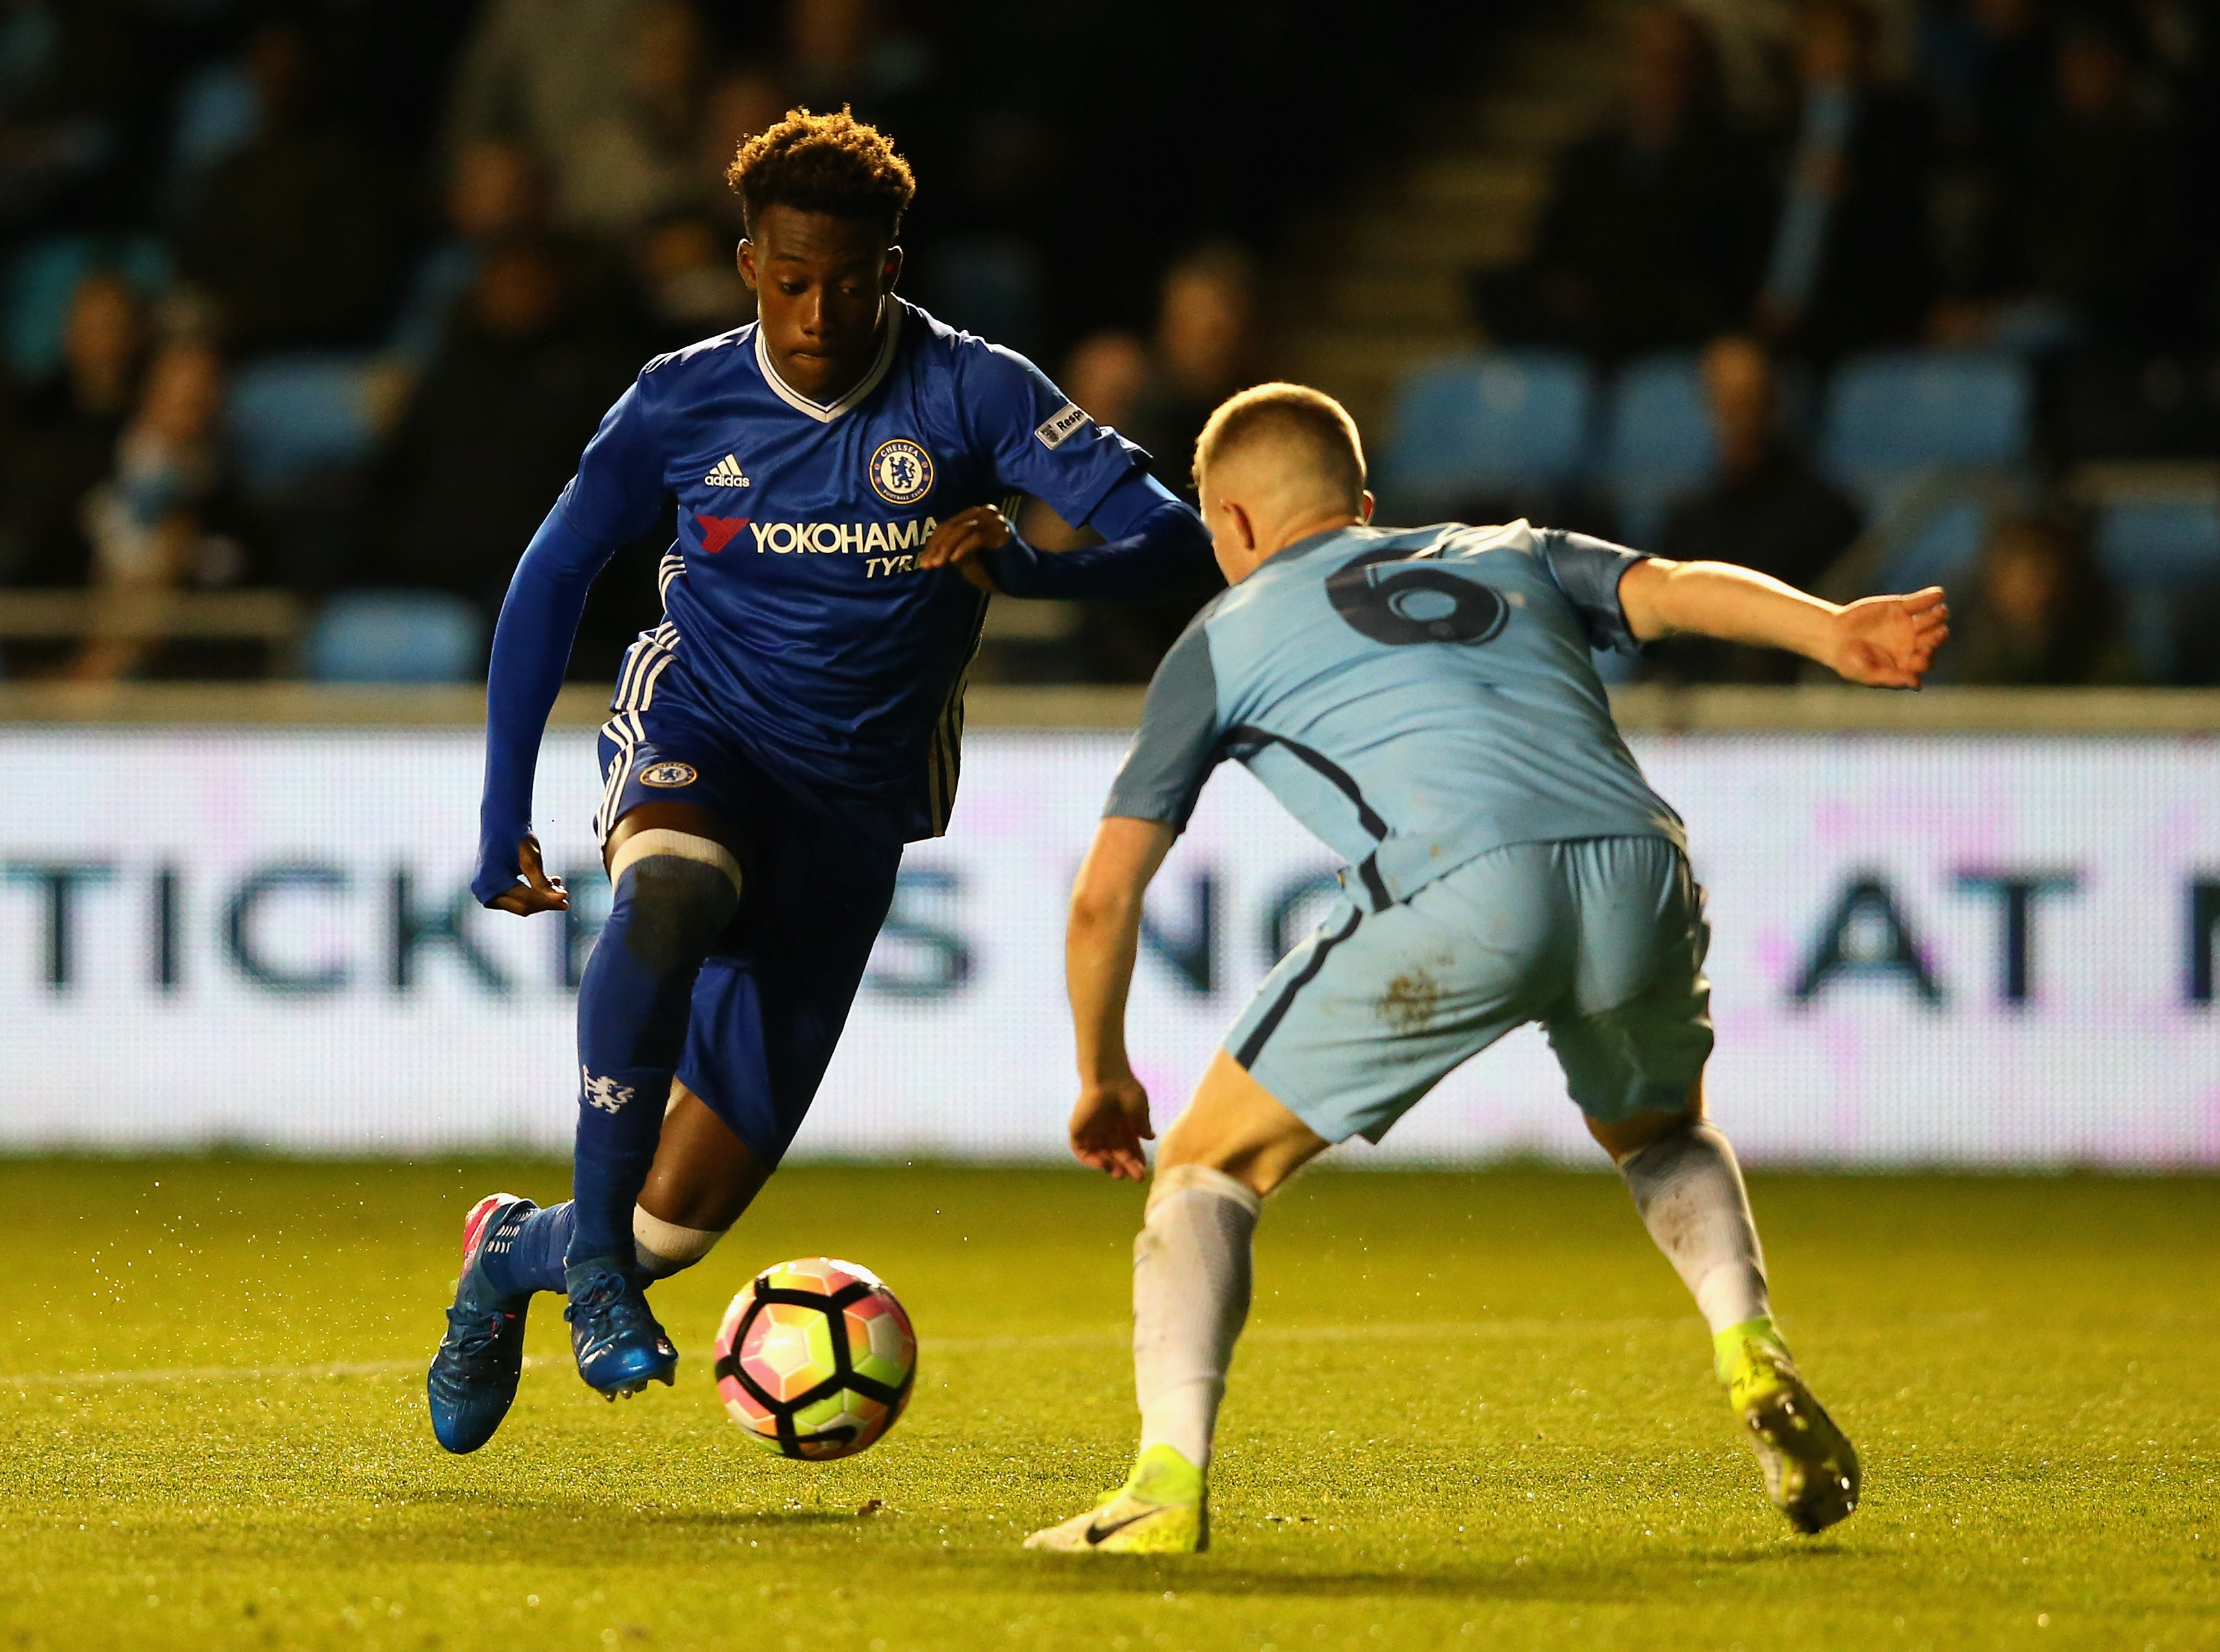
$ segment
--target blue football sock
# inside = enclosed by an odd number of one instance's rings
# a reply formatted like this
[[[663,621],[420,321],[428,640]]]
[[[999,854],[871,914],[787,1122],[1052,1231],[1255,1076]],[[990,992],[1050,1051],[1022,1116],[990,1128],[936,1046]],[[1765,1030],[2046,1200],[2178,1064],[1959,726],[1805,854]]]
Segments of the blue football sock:
[[[572,1263],[603,1257],[633,1258],[632,1213],[653,1161],[670,1086],[683,1049],[694,984],[709,948],[738,907],[738,888],[724,868],[681,853],[650,852],[624,866],[616,881],[608,919],[580,983],[577,1033],[583,1081],[574,1158],[575,1225],[566,1254]],[[703,838],[684,837],[679,843],[710,847]]]
[[[566,1200],[559,1205],[533,1210],[520,1220],[511,1219],[482,1249],[480,1265],[488,1283],[503,1296],[534,1292],[563,1293],[567,1250],[576,1221],[576,1206]]]

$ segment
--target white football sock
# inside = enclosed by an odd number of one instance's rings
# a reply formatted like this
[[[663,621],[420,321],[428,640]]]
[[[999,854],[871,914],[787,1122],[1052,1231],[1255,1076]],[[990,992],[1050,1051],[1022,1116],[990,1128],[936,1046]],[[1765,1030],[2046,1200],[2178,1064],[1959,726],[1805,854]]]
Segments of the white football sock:
[[[1134,1244],[1134,1353],[1136,1391],[1142,1414],[1141,1451],[1167,1443],[1197,1469],[1207,1467],[1217,1412],[1232,1352],[1250,1303],[1253,1237],[1262,1200],[1250,1188],[1220,1171],[1198,1165],[1181,1165],[1157,1175],[1148,1200],[1144,1225]]]
[[[1735,1154],[1724,1134],[1706,1121],[1673,1133],[1619,1161],[1618,1168],[1653,1238],[1686,1283],[1714,1336],[1735,1325],[1770,1316],[1763,1257]]]
[[[661,1280],[690,1267],[706,1256],[727,1230],[698,1230],[664,1221],[636,1205],[632,1221],[637,1264],[652,1279]]]

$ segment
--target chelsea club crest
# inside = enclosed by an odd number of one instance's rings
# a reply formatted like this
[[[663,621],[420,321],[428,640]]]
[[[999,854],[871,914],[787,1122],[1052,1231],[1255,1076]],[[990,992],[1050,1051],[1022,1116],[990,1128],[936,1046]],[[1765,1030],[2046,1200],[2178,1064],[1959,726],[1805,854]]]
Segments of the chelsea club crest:
[[[869,466],[870,480],[876,494],[889,502],[898,506],[917,503],[931,491],[935,477],[932,458],[920,444],[908,439],[895,439],[883,443],[872,456]]]

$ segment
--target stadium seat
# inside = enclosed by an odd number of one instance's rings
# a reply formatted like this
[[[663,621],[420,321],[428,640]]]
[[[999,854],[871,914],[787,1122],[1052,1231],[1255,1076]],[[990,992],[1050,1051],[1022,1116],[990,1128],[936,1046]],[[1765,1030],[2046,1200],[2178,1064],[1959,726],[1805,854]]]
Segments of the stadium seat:
[[[2109,579],[2118,584],[2199,584],[2220,580],[2220,500],[2160,499],[2111,502],[2100,509],[2097,533],[2097,551],[2101,567]]]
[[[1479,496],[1515,495],[1559,486],[1574,479],[1584,466],[1593,393],[1589,370],[1575,356],[1543,351],[1477,353],[1435,364],[1405,376],[1397,390],[1390,435],[1381,466],[1382,489],[1400,514],[1421,519]]]
[[[254,492],[271,495],[323,471],[363,462],[371,455],[377,436],[371,390],[375,358],[359,354],[302,354],[268,358],[243,365],[233,377],[227,408],[227,431],[240,478]]]
[[[255,140],[263,127],[263,108],[252,77],[241,61],[228,59],[204,67],[184,82],[177,95],[167,159],[169,175],[165,184],[165,201],[172,212],[183,213],[197,183],[220,162]]]
[[[147,236],[67,234],[32,241],[16,256],[8,271],[3,298],[0,298],[0,334],[3,334],[7,366],[20,383],[37,383],[60,370],[65,330],[76,289],[84,276],[98,269],[114,269],[145,298],[152,298],[167,288],[172,275],[170,254],[161,242]]]
[[[1828,390],[1820,446],[1824,466],[1840,482],[1875,506],[1908,480],[1940,471],[2012,469],[2025,461],[2029,441],[2033,390],[2026,367],[2015,358],[1984,352],[1883,352],[1855,358],[1838,369]]]
[[[1992,529],[1991,502],[1973,492],[1943,497],[1905,524],[1887,549],[1876,586],[1885,591],[1911,591],[1938,584],[1949,589],[1961,588],[1980,559]]]
[[[481,672],[485,638],[483,620],[475,606],[460,597],[440,592],[398,590],[343,592],[327,602],[313,627],[304,651],[304,666],[310,679],[328,683],[437,683],[473,681]]]
[[[2117,500],[2099,507],[2094,546],[2101,572],[2122,597],[2128,639],[2148,681],[2162,683],[2175,680],[2179,659],[2183,595],[2194,591],[2220,589],[2220,502],[2206,497]]]
[[[1971,572],[1988,535],[1991,518],[2016,483],[2028,458],[2033,390],[2026,365],[2012,356],[1986,352],[1892,352],[1852,358],[1837,370],[1827,389],[1818,441],[1822,468],[1862,502],[1880,541],[1855,594],[1957,583]]]
[[[1617,504],[1621,537],[1635,545],[1653,549],[1672,500],[1702,488],[1713,476],[1716,461],[1709,404],[1695,357],[1668,353],[1631,362],[1619,372],[1609,392],[1598,475]]]

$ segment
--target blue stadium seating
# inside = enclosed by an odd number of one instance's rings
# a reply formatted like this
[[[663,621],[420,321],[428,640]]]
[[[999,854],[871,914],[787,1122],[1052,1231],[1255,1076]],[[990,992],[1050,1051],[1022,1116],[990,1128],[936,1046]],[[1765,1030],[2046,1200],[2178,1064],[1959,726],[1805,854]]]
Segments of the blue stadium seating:
[[[78,284],[87,273],[103,268],[115,270],[147,299],[163,292],[171,279],[171,261],[167,248],[149,236],[68,234],[40,239],[27,245],[10,264],[0,306],[0,328],[9,369],[21,383],[38,383],[59,370],[69,312]]]
[[[1395,514],[1416,519],[1449,509],[1475,496],[1517,494],[1566,484],[1581,471],[1586,456],[1593,390],[1588,368],[1575,356],[1547,352],[1483,352],[1440,362],[1406,375],[1398,387],[1390,436],[1381,465],[1381,489]]]
[[[264,124],[262,104],[251,75],[241,62],[229,59],[205,67],[184,82],[176,96],[168,157],[170,175],[164,188],[171,211],[182,213],[196,184],[210,169],[256,139]]]
[[[1965,493],[1942,498],[1932,508],[1904,525],[1904,531],[1890,544],[1875,582],[1876,589],[1893,592],[1917,590],[1934,584],[1961,589],[1980,559],[1992,530],[1990,502],[1976,494]]]
[[[2148,679],[2157,683],[2173,680],[2177,665],[2182,595],[2188,591],[2220,588],[2220,502],[2209,498],[2118,499],[2099,508],[2094,547],[2101,572],[2122,595],[2128,639]]]
[[[2192,498],[2117,501],[2099,510],[2096,539],[2098,558],[2107,578],[2117,584],[2191,585],[2220,582],[2220,501]]]
[[[1986,352],[1884,352],[1855,358],[1839,367],[1829,389],[1820,443],[1823,464],[1837,480],[1874,503],[1908,479],[1942,470],[2008,470],[2025,462],[2029,442],[2033,388],[2025,365],[2015,358]]]
[[[1818,440],[1822,467],[1856,496],[1887,539],[1872,589],[1904,589],[1958,583],[1971,572],[1985,544],[2000,487],[2018,478],[2028,458],[2034,390],[2027,367],[2017,358],[1988,352],[1891,352],[1855,358],[1839,367],[1828,388]]]
[[[367,461],[377,439],[370,386],[375,358],[354,353],[303,353],[262,358],[241,366],[233,378],[225,415],[234,459],[245,484],[257,493],[274,493],[327,471]]]
[[[437,591],[346,591],[328,600],[317,617],[304,649],[303,665],[310,679],[328,683],[440,683],[473,681],[482,671],[485,639],[484,621],[475,606],[462,598]]]
[[[1631,544],[1654,550],[1668,505],[1675,497],[1700,489],[1712,479],[1717,463],[1708,400],[1695,356],[1676,353],[1645,358],[1629,364],[1619,373],[1609,392],[1597,475],[1618,505],[1620,536]]]

